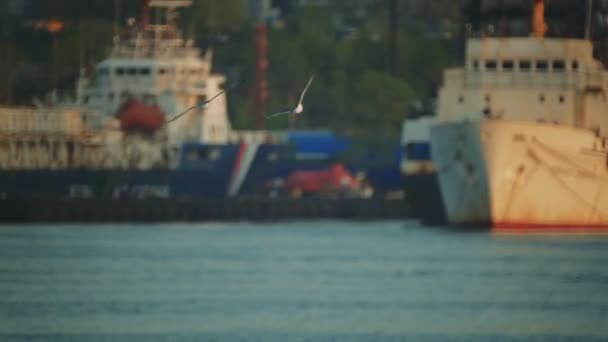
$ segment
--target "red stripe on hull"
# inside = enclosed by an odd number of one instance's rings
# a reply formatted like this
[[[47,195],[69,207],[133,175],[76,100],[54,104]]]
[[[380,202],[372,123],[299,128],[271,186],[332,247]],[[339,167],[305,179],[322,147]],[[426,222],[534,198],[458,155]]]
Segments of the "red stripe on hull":
[[[244,143],[239,144],[239,148],[236,160],[232,171],[230,183],[231,184],[233,183],[241,167],[242,162],[246,149],[247,145]]]
[[[245,143],[241,143],[239,146],[239,149],[236,162],[232,172],[233,176],[236,175],[240,168],[246,148],[246,144]]]
[[[533,222],[498,222],[490,223],[470,222],[468,223],[463,223],[451,224],[452,226],[461,227],[464,229],[489,231],[496,234],[503,235],[523,235],[530,234],[553,235],[566,235],[570,234],[575,235],[608,235],[608,223],[592,224],[555,223],[549,224]]]
[[[548,224],[533,222],[496,222],[490,226],[492,226],[491,230],[493,233],[506,234],[553,234],[551,233],[560,234],[608,234],[608,223],[592,224],[555,223]]]

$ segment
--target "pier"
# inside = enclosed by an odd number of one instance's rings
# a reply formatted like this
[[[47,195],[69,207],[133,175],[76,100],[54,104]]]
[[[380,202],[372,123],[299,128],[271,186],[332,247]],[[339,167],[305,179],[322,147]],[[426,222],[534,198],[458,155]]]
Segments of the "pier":
[[[319,198],[293,199],[238,198],[234,199],[151,199],[129,200],[93,199],[35,200],[0,200],[0,222],[9,223],[63,223],[72,222],[89,223],[112,222],[178,222],[235,221],[256,221],[302,219],[358,219],[362,220],[375,219],[402,219],[410,217],[406,201],[387,199],[341,199]]]

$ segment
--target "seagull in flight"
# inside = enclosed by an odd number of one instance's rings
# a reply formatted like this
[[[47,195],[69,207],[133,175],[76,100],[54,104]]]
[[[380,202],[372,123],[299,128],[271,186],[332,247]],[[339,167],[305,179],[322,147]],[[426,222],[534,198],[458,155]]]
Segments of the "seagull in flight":
[[[313,81],[314,75],[312,75],[309,80],[306,86],[302,92],[298,103],[296,107],[292,109],[281,112],[280,112],[273,114],[267,116],[267,118],[271,118],[276,116],[288,114],[299,114],[303,112],[303,106],[302,102],[307,90]]]
[[[193,106],[178,114],[170,118],[167,122],[168,123],[173,122],[187,113],[191,110],[196,109],[202,109],[207,107],[210,102],[211,102],[218,97],[226,92],[226,88],[210,99],[202,102]],[[229,89],[230,91],[234,90],[244,83],[244,81],[241,81],[236,84]]]

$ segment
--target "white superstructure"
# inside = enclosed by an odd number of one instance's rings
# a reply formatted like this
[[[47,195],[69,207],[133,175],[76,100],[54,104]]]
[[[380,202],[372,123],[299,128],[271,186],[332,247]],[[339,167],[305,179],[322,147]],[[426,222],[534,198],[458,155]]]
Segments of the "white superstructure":
[[[440,91],[436,123],[431,130],[432,157],[439,176],[440,185],[449,221],[453,224],[480,224],[500,227],[567,226],[608,226],[608,72],[592,55],[592,43],[586,40],[534,37],[468,39],[466,53],[466,63],[463,67],[446,70]]]
[[[128,99],[134,99],[148,105],[157,105],[168,119],[214,96],[223,90],[226,77],[212,72],[212,53],[209,49],[204,54],[189,40],[183,38],[175,23],[177,8],[191,6],[191,0],[150,0],[148,5],[157,19],[150,24],[146,18],[130,27],[124,36],[117,35],[108,57],[96,65],[91,75],[82,74],[76,85],[76,99],[55,102],[50,106],[39,105],[35,108],[0,107],[0,169],[18,170],[25,169],[117,168],[128,169],[147,169],[174,165],[181,145],[187,143],[224,144],[237,140],[228,120],[226,95],[219,96],[204,108],[195,108],[176,120],[152,133],[127,133],[120,130],[120,125],[115,116],[119,108]]]
[[[133,97],[147,104],[158,104],[169,118],[218,94],[224,88],[225,76],[212,72],[212,51],[208,51],[201,57],[201,50],[193,46],[193,41],[183,38],[175,23],[176,15],[176,8],[191,6],[191,0],[152,0],[149,5],[155,13],[162,12],[159,21],[133,27],[126,37],[116,37],[109,57],[98,64],[92,77],[80,79],[78,86],[78,104],[82,106],[98,112],[113,114],[128,97]],[[230,130],[230,126],[227,114],[226,96],[220,96],[203,109],[194,109],[168,126],[169,144],[178,145],[184,142],[226,143]]]

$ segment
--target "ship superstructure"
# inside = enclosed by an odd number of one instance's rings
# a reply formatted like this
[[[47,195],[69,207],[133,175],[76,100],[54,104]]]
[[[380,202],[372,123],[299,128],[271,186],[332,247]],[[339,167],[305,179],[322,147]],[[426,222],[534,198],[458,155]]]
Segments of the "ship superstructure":
[[[30,108],[0,108],[0,185],[0,198],[38,198],[53,199],[70,197],[111,198],[173,197],[184,198],[218,197],[256,194],[263,190],[267,180],[276,177],[285,177],[291,170],[323,169],[346,148],[332,136],[319,135],[315,132],[263,131],[232,131],[228,118],[226,98],[230,92],[221,95],[205,106],[198,105],[225,89],[225,76],[212,72],[212,53],[209,49],[203,53],[180,34],[176,24],[177,9],[191,5],[191,0],[145,0],[140,23],[132,23],[124,33],[116,36],[107,58],[98,63],[90,74],[83,73],[76,84],[76,99]],[[368,171],[369,181],[380,188],[398,187],[398,165],[355,164],[351,169]],[[192,109],[175,120],[170,120],[188,109]],[[147,14],[151,11],[157,15],[152,18]]]
[[[196,106],[224,90],[225,76],[211,72],[213,52],[207,50],[201,58],[201,51],[193,45],[193,41],[184,39],[176,25],[177,8],[191,6],[190,0],[145,0],[140,23],[131,25],[124,34],[117,34],[108,57],[96,65],[91,75],[82,73],[78,81],[75,101],[65,101],[35,108],[0,108],[0,139],[5,142],[0,145],[0,167],[8,169],[60,169],[79,168],[102,169],[146,169],[176,166],[181,155],[181,146],[186,143],[225,144],[235,139],[228,120],[226,97],[221,95],[204,107]],[[165,123],[173,116],[192,107],[196,107],[169,125]],[[151,9],[157,14],[151,23],[148,13]],[[159,112],[162,118],[151,118]],[[128,119],[121,117],[126,111]],[[132,102],[135,106],[125,106]]]
[[[95,111],[112,114],[129,98],[136,99],[148,105],[158,105],[169,118],[209,99],[224,89],[225,77],[212,72],[212,53],[210,49],[201,56],[201,51],[193,45],[193,40],[184,38],[178,28],[176,22],[178,8],[191,6],[191,0],[151,0],[144,8],[141,23],[128,28],[128,32],[124,36],[116,35],[109,57],[97,65],[92,76],[81,78],[78,84],[78,104]],[[176,145],[187,142],[226,143],[230,132],[230,126],[227,115],[226,96],[217,98],[206,107],[192,110],[168,127],[169,144]],[[147,13],[148,7],[158,14],[150,24]]]
[[[266,132],[236,132],[231,130],[227,113],[226,93],[204,106],[199,105],[224,90],[225,76],[212,72],[212,51],[203,53],[180,34],[176,24],[177,8],[191,6],[191,0],[146,0],[144,4],[140,23],[130,25],[124,34],[117,35],[107,58],[98,63],[91,75],[82,74],[77,83],[76,99],[55,102],[50,106],[39,104],[34,108],[0,107],[0,184],[0,198],[31,198],[102,197],[122,198],[163,197],[210,197],[235,196],[246,186],[254,188],[255,179],[263,179],[272,166],[280,147],[272,142],[284,138],[281,134],[270,134]],[[178,119],[168,123],[172,117],[191,108]],[[151,21],[149,11],[156,13]]]
[[[546,25],[542,19],[544,1],[535,1],[534,29],[531,37],[501,37],[471,38],[467,42],[465,67],[446,70],[440,91],[436,123],[431,130],[432,157],[439,176],[442,197],[446,207],[448,220],[453,224],[479,224],[497,227],[590,227],[608,225],[608,71],[592,56],[592,42],[584,39],[545,38]]]

